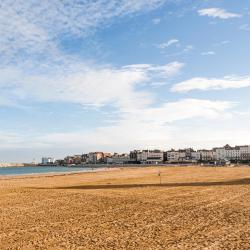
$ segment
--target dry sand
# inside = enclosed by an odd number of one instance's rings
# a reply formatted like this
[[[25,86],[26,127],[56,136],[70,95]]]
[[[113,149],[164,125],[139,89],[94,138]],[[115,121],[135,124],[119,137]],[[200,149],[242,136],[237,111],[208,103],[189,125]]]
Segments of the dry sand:
[[[123,249],[250,249],[250,168],[241,168],[161,167],[163,185],[159,185],[158,167],[151,168],[119,169],[106,172],[88,173],[60,176],[25,177],[0,180],[0,249]]]

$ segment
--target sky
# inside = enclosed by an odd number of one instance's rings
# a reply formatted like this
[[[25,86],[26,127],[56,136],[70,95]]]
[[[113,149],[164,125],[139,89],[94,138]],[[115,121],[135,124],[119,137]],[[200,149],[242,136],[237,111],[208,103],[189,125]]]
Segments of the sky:
[[[93,151],[118,152],[128,152],[134,149],[163,149],[190,147],[195,149],[210,148],[227,144],[238,145],[250,144],[250,5],[250,1],[218,0],[54,0],[1,0],[0,5],[0,162],[29,162],[33,160],[40,161],[41,156],[51,156],[57,158]]]

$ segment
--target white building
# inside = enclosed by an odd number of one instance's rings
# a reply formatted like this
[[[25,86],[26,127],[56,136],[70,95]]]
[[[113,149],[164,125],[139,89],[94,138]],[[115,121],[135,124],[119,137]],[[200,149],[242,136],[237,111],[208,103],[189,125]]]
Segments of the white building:
[[[54,164],[55,163],[55,159],[51,157],[43,157],[42,159],[42,163],[43,165],[47,165]]]
[[[164,158],[164,154],[163,151],[159,150],[149,150],[147,153],[147,163],[150,164],[155,164],[162,163]]]
[[[185,153],[178,151],[171,149],[173,150],[167,151],[167,161],[170,162],[179,162],[180,158],[181,158],[185,157]]]
[[[138,161],[145,164],[155,164],[162,163],[164,158],[164,154],[163,151],[159,150],[143,150],[139,152],[137,152],[137,161]]]
[[[201,155],[199,151],[195,151],[191,152],[191,159],[195,161],[197,161],[201,160]]]
[[[228,144],[223,147],[219,148],[215,148],[216,160],[231,160],[235,161],[240,160],[250,160],[250,146],[248,145],[242,146],[238,146],[232,147]]]
[[[226,160],[240,160],[241,156],[240,147],[236,146],[237,147],[229,147],[225,149],[226,156]]]
[[[221,148],[214,148],[215,154],[216,161],[217,160],[225,160],[226,156],[225,148],[223,147]]]
[[[200,154],[200,160],[203,161],[215,161],[216,159],[216,152],[213,150],[208,150],[202,149],[204,150],[200,150],[196,151]]]
[[[88,157],[88,163],[93,163],[95,164],[100,162],[101,160],[102,162],[103,156],[103,152],[89,152]]]

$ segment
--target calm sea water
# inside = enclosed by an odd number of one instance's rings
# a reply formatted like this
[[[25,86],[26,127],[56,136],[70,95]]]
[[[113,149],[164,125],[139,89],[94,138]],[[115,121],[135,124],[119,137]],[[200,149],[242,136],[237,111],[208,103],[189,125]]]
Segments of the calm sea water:
[[[6,167],[0,168],[0,176],[3,175],[18,175],[37,174],[55,173],[74,172],[88,172],[93,170],[91,168],[81,167],[57,167],[51,166],[47,167],[43,166],[33,166],[35,167],[29,166],[31,167]]]

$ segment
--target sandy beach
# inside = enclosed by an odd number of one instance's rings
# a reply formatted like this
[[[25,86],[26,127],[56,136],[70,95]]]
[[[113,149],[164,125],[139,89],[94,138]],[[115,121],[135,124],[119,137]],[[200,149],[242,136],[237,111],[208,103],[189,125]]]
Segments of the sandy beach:
[[[123,168],[91,173],[79,173],[68,175],[28,176],[0,179],[0,249],[161,249],[250,249],[250,168],[244,167],[231,168],[189,167],[151,167],[147,168]],[[161,172],[162,185],[158,174],[159,168]]]

